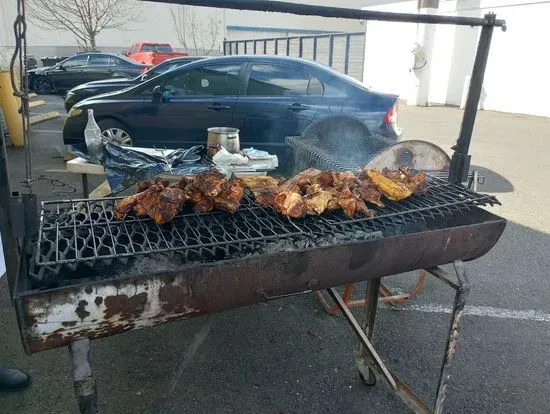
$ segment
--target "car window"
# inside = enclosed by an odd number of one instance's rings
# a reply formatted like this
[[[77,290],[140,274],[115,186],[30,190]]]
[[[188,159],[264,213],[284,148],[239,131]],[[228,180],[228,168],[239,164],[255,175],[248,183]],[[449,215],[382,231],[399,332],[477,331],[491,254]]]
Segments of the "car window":
[[[309,82],[309,74],[300,69],[289,66],[278,65],[274,64],[256,64],[252,66],[247,88],[246,95],[251,96],[283,96],[306,95]]]
[[[310,76],[309,83],[307,90],[307,95],[319,96],[323,96],[324,94],[324,88],[323,84],[320,80],[313,76]]]
[[[110,56],[109,59],[109,65],[112,66],[117,66],[128,67],[133,66],[133,64],[124,59],[118,58],[120,57]]]
[[[66,60],[62,63],[63,67],[67,68],[74,67],[82,66],[86,66],[88,58],[89,55],[77,55]]]
[[[176,62],[168,64],[160,65],[148,71],[148,77],[151,78],[155,76],[157,76],[164,73],[177,67],[182,66],[187,62]]]
[[[110,56],[101,54],[96,54],[94,55],[90,55],[88,62],[88,65],[101,66],[106,66],[110,64]]]
[[[169,53],[172,51],[170,46],[169,45],[149,44],[143,44],[141,48],[141,52],[154,52]]]
[[[227,64],[225,65],[212,65],[195,68],[187,71],[177,73],[166,81],[163,91],[163,97],[169,99],[173,97],[188,96],[233,96],[239,94],[240,84],[238,77],[241,68],[241,64]]]

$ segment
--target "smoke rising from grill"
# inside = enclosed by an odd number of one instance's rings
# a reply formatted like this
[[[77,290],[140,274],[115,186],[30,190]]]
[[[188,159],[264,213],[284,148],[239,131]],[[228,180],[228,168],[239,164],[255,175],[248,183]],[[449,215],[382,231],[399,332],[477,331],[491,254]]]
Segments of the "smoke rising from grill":
[[[295,157],[295,170],[298,171],[310,167],[322,169],[335,169],[348,170],[364,167],[371,158],[382,150],[395,142],[383,136],[372,134],[361,121],[349,117],[335,116],[326,119],[307,128],[299,138],[288,137],[287,142],[294,147]]]

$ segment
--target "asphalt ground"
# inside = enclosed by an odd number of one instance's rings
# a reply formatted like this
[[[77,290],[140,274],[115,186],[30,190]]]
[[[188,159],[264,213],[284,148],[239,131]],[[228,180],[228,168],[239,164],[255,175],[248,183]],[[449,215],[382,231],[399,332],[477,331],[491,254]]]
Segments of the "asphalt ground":
[[[328,316],[311,294],[223,312],[208,319],[203,317],[109,337],[92,343],[93,361],[102,413],[230,413],[318,413],[322,412],[377,413],[408,412],[404,404],[381,384],[369,389],[360,382],[354,363],[355,338],[342,318]],[[482,111],[478,115],[472,146],[472,163],[486,178],[479,191],[495,194],[504,205],[490,210],[509,219],[503,238],[487,255],[466,265],[472,288],[464,318],[446,404],[448,413],[547,413],[550,406],[550,270],[550,216],[548,203],[550,119]],[[438,281],[428,277],[421,295],[401,308],[380,307],[374,343],[385,361],[424,398],[433,402],[454,293]],[[24,369],[33,375],[33,386],[23,392],[0,394],[0,413],[74,413],[78,411],[73,392],[71,365],[67,348],[26,356],[22,349],[14,313],[7,296],[5,279],[0,281],[0,363]],[[428,139],[449,151],[458,134],[462,110],[442,107],[411,108],[402,105],[399,117],[407,139]],[[31,134],[34,178],[42,174],[69,183],[80,191],[80,177],[64,172],[61,144],[63,117],[35,125]],[[24,150],[9,149],[12,189],[19,189],[24,173]],[[383,283],[397,291],[406,291],[414,285],[416,273],[387,277]],[[34,187],[40,199],[60,199],[59,187],[52,187],[47,180],[38,180]],[[32,112],[64,111],[59,97],[40,97],[48,102]],[[196,335],[207,337],[194,353],[188,346]]]

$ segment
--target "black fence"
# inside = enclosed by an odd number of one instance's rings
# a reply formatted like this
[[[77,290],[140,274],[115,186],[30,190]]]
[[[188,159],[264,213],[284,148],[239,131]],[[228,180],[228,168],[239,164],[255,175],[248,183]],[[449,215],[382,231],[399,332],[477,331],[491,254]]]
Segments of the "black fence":
[[[326,64],[341,72],[349,75],[362,81],[364,56],[365,38],[364,32],[353,32],[351,33],[337,33],[296,36],[256,39],[232,40],[224,41],[224,55],[257,54],[279,55],[297,57],[311,60]]]

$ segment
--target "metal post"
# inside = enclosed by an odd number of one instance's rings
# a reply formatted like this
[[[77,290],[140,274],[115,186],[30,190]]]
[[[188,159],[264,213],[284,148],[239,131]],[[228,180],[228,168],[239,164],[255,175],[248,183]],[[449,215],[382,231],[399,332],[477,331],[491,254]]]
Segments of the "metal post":
[[[228,42],[229,48],[229,55],[230,55],[234,54],[232,52],[232,46],[233,42]]]
[[[90,362],[90,350],[91,352],[90,341],[88,338],[72,341],[69,347],[74,366],[73,373],[74,386],[75,392],[78,402],[80,412],[84,414],[94,414],[98,413],[97,396],[97,389]]]
[[[286,56],[289,56],[290,54],[290,37],[287,37],[286,42]]]
[[[329,38],[329,49],[328,64],[331,68],[333,64],[334,40],[334,35],[330,35]]]
[[[274,54],[277,55],[278,55],[278,40],[280,39],[276,38],[275,40],[274,49],[275,49]]]
[[[459,136],[456,144],[453,148],[455,151],[452,157],[449,177],[449,181],[453,183],[461,183],[467,180],[471,156],[468,153],[483,84],[484,76],[496,19],[495,14],[490,13],[485,15],[485,19],[490,23],[482,27],[472,71],[468,94],[466,102]]]
[[[378,279],[368,279],[367,284],[363,319],[361,327],[368,339],[372,341],[374,330],[381,279],[377,278]],[[358,346],[356,356],[358,368],[366,384],[375,385],[376,380],[371,370],[370,370],[365,362],[366,357],[366,350],[361,341]]]
[[[257,42],[255,39],[253,42],[253,54],[256,55],[257,53]]]
[[[313,39],[313,60],[316,61],[317,57],[317,36],[314,36]]]
[[[299,39],[299,58],[302,58],[303,54],[303,39],[301,36]]]
[[[82,184],[83,197],[85,198],[89,198],[89,190],[88,175],[86,174],[81,174]]]
[[[225,57],[227,54],[227,41],[223,41],[223,53]]]
[[[8,162],[5,141],[7,134],[3,127],[4,123],[0,123],[0,234],[2,239],[2,243],[4,251],[0,253],[3,253],[5,258],[8,284],[11,298],[13,298],[16,277],[18,272],[19,264],[19,255],[20,253],[17,239],[14,236],[12,225],[11,208],[11,192],[9,183]],[[0,116],[3,116],[0,111]]]
[[[247,52],[247,41],[244,41],[244,53],[246,56]]]
[[[447,338],[446,350],[442,365],[434,410],[434,414],[441,414],[443,411],[443,406],[451,370],[451,363],[456,351],[457,343],[459,335],[459,323],[464,310],[466,300],[470,291],[470,287],[465,272],[463,261],[456,261],[454,266],[458,281],[458,286],[455,297],[448,339]]]
[[[235,43],[235,54],[238,55],[239,53],[239,43],[237,40]]]
[[[350,42],[351,36],[348,32],[345,37],[345,54],[344,73],[347,74],[348,74],[349,70],[349,60],[350,46]]]
[[[263,44],[263,54],[267,54],[267,39],[264,39]]]

